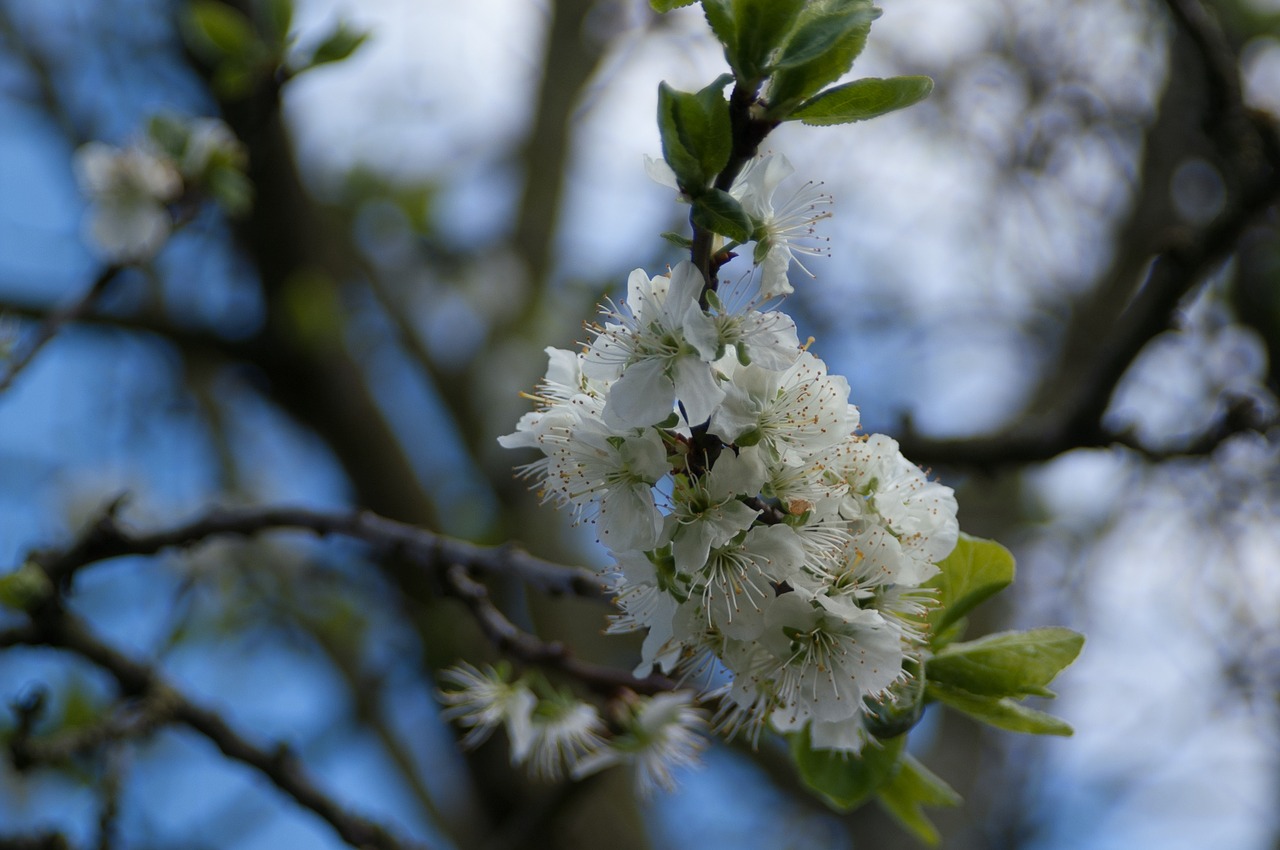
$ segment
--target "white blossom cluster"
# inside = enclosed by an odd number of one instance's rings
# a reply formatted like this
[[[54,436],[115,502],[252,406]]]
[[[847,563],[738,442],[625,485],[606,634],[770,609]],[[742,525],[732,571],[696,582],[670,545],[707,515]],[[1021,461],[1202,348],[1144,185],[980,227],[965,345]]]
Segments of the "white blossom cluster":
[[[446,706],[443,716],[468,729],[462,743],[470,747],[482,743],[501,725],[509,738],[512,765],[526,765],[533,776],[544,779],[581,778],[613,765],[630,764],[634,769],[639,790],[647,795],[657,788],[669,790],[674,786],[673,769],[696,764],[697,756],[705,745],[703,712],[693,706],[693,694],[688,691],[665,692],[651,697],[632,695],[620,708],[612,737],[595,707],[549,685],[545,679],[532,674],[512,678],[512,671],[505,665],[480,669],[464,663],[441,672],[441,698]]]
[[[206,183],[215,171],[242,167],[244,154],[241,144],[222,121],[209,118],[176,119],[166,118],[155,122],[166,138],[161,140],[151,136],[121,148],[99,141],[90,141],[76,150],[72,166],[80,189],[92,204],[86,226],[89,242],[110,261],[123,263],[148,261],[158,253],[174,230],[174,218],[171,208],[192,187]]]
[[[591,522],[617,563],[608,576],[620,608],[610,631],[647,630],[638,676],[656,667],[718,698],[721,730],[756,735],[766,723],[783,733],[807,729],[813,747],[858,753],[867,739],[865,716],[902,680],[923,642],[922,622],[932,596],[921,587],[957,542],[956,503],[951,489],[929,480],[887,436],[858,434],[859,416],[844,378],[829,373],[824,362],[799,344],[793,319],[767,305],[791,288],[772,278],[790,262],[797,207],[794,201],[778,207],[789,219],[781,227],[771,199],[786,163],[769,157],[753,163],[735,189],[770,244],[755,257],[762,270],[759,297],[728,304],[704,288],[703,276],[686,261],[662,276],[633,271],[623,305],[608,305],[583,351],[548,349],[550,366],[534,397],[538,404],[500,444],[538,449],[543,457],[523,467],[545,500],[569,507],[578,520]],[[825,215],[810,204],[809,223]]]

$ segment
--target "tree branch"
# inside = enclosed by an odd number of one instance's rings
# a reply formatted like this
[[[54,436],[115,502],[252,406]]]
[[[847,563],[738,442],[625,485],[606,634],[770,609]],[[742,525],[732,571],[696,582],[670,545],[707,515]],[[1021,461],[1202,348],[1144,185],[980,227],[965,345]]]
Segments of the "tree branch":
[[[89,312],[111,282],[124,270],[125,266],[112,264],[102,269],[88,289],[76,299],[46,316],[34,336],[23,350],[12,359],[0,380],[0,393],[6,391],[20,374],[32,361],[40,350],[67,324],[78,320]]]
[[[293,755],[283,746],[270,751],[258,747],[237,734],[218,713],[195,704],[162,678],[155,670],[126,656],[99,640],[75,617],[58,606],[46,605],[31,613],[31,622],[26,626],[0,632],[0,647],[18,645],[49,646],[67,650],[86,658],[105,670],[115,679],[124,695],[139,697],[155,705],[155,723],[159,724],[161,719],[182,724],[207,738],[226,756],[254,768],[301,806],[310,810],[327,822],[351,846],[360,848],[371,847],[380,850],[404,850],[417,846],[394,837],[385,827],[348,812],[317,787]]]
[[[120,525],[116,516],[120,503],[118,499],[67,548],[35,553],[32,558],[58,587],[67,588],[76,571],[90,564],[126,555],[152,555],[169,548],[187,549],[215,536],[250,536],[269,531],[300,530],[323,536],[338,535],[363,541],[373,548],[372,556],[378,560],[400,557],[420,568],[434,572],[459,563],[480,573],[516,576],[545,593],[605,599],[600,580],[591,571],[547,562],[511,545],[481,546],[449,538],[367,512],[329,513],[301,508],[271,506],[213,510],[200,517],[174,527],[146,533],[134,532]]]
[[[474,615],[484,633],[498,648],[526,662],[557,669],[601,693],[611,695],[625,688],[637,693],[650,694],[675,690],[678,684],[666,677],[656,674],[640,679],[614,668],[592,664],[575,659],[568,647],[558,642],[547,643],[519,629],[492,603],[486,586],[472,578],[464,566],[457,564],[447,570],[446,578],[450,593],[461,600]]]
[[[1101,422],[1115,390],[1142,349],[1158,334],[1171,327],[1180,305],[1211,272],[1231,255],[1250,226],[1280,202],[1280,134],[1274,117],[1248,109],[1243,102],[1234,55],[1216,22],[1196,0],[1166,0],[1178,28],[1170,51],[1172,70],[1158,117],[1148,130],[1142,182],[1144,189],[1122,231],[1117,257],[1067,329],[1057,371],[1043,380],[1030,405],[1031,414],[1005,433],[958,440],[928,440],[914,433],[908,423],[900,440],[904,452],[919,463],[992,469],[1048,460],[1072,449],[1123,444],[1153,459],[1175,455],[1207,453],[1235,433],[1266,430],[1277,423],[1248,416],[1228,416],[1228,423],[1187,448],[1171,453],[1148,450],[1129,434],[1107,430]],[[1167,202],[1168,184],[1176,165],[1207,146],[1229,192],[1225,206],[1216,218],[1197,230],[1183,226]],[[1202,91],[1192,109],[1185,102],[1188,90]]]

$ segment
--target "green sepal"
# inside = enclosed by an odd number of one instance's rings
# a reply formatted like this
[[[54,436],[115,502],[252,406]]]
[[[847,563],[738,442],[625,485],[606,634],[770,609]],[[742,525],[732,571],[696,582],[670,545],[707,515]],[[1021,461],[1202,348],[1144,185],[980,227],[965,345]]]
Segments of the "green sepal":
[[[660,237],[673,244],[684,249],[688,249],[692,247],[692,238],[672,231],[667,231],[660,234]]]
[[[1084,643],[1083,635],[1062,627],[1045,627],[1022,632],[1007,632],[989,635],[970,642],[953,644],[939,651],[926,664],[926,676],[931,681],[958,688],[973,694],[1002,697],[1055,696],[1046,687],[1061,671],[1076,659]]]
[[[45,570],[34,563],[28,562],[17,569],[0,577],[0,606],[18,611],[29,611],[41,604],[53,594],[53,584]]]
[[[930,681],[926,686],[926,696],[985,723],[1007,731],[1035,734],[1069,736],[1073,734],[1073,728],[1060,718],[1028,707],[1008,697],[996,697],[976,694],[954,687]]]
[[[822,126],[845,124],[877,117],[915,104],[926,98],[933,89],[933,80],[926,76],[904,76],[889,78],[865,78],[828,89],[806,101],[785,117],[785,120],[800,120],[809,125]]]
[[[175,159],[180,159],[188,144],[190,133],[185,123],[172,114],[168,113],[159,113],[153,115],[148,119],[146,132],[148,138],[158,146],[166,154]]]
[[[892,739],[868,743],[857,756],[840,751],[813,749],[807,725],[802,731],[788,735],[791,754],[804,785],[836,811],[846,812],[854,809],[871,799],[884,784],[891,779],[897,767],[906,739],[905,735]]]
[[[952,807],[959,806],[963,799],[953,788],[909,754],[903,753],[899,770],[878,790],[877,801],[902,827],[928,845],[937,845],[941,839],[937,829],[923,812],[923,806]]]
[[[706,230],[723,235],[740,242],[748,241],[755,224],[738,201],[725,191],[717,189],[712,189],[694,199],[691,217],[694,224]]]
[[[809,5],[800,15],[790,37],[783,46],[769,70],[774,73],[767,97],[769,104],[768,117],[777,120],[785,119],[795,106],[847,72],[864,48],[872,23],[881,13],[869,0],[834,0],[834,2]]]
[[[219,165],[210,169],[205,177],[205,183],[209,194],[230,217],[238,217],[244,215],[251,209],[254,198],[254,187],[248,177],[239,169],[228,165]]]
[[[728,162],[733,147],[728,104],[723,95],[723,88],[733,77],[724,75],[709,86],[696,93],[679,92],[662,82],[659,87],[658,120],[664,158],[676,174],[679,187],[692,197],[699,195]]]
[[[925,677],[920,675],[919,662],[909,658],[904,666],[910,675],[893,682],[885,698],[879,701],[868,699],[864,700],[868,710],[864,716],[867,729],[875,737],[883,739],[895,738],[909,732],[920,720],[924,711]]]
[[[307,63],[307,68],[345,60],[355,52],[370,37],[368,32],[352,28],[344,21],[339,21],[333,30],[317,47]]]
[[[650,0],[650,6],[657,12],[661,14],[673,10],[671,9],[679,8],[691,5],[698,0]]]
[[[927,617],[929,633],[935,636],[943,634],[949,626],[980,603],[1012,583],[1015,573],[1015,564],[1012,554],[999,543],[974,537],[961,533],[956,547],[949,556],[937,564],[941,572],[923,584],[924,587],[936,589],[938,605],[930,611]]]

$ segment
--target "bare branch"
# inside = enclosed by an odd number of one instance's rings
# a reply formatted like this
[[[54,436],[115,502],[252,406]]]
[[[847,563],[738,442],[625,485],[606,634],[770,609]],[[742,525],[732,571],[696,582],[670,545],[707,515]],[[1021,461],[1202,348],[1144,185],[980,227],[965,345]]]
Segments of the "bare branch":
[[[318,788],[285,746],[267,750],[253,744],[234,731],[218,713],[195,704],[171,685],[155,670],[126,656],[99,640],[75,617],[59,607],[45,606],[33,614],[29,626],[0,632],[0,647],[18,644],[52,646],[70,651],[92,661],[110,674],[126,696],[137,696],[163,707],[169,721],[183,724],[210,740],[226,757],[253,767],[299,804],[320,816],[351,846],[360,848],[371,847],[380,850],[403,850],[418,846],[396,838],[384,827],[347,811]]]
[[[537,558],[514,546],[480,546],[436,534],[368,512],[328,513],[301,508],[273,506],[214,510],[194,520],[167,529],[146,533],[134,532],[122,526],[116,518],[117,501],[66,550],[39,552],[32,557],[58,586],[66,587],[76,571],[91,563],[128,555],[151,555],[170,548],[190,548],[216,536],[250,536],[269,531],[300,530],[323,536],[340,535],[369,543],[374,560],[402,558],[423,569],[434,572],[458,563],[481,573],[515,576],[550,595],[572,595],[601,599],[605,596],[599,579],[588,569],[563,566]]]
[[[0,380],[0,394],[8,389],[21,372],[31,363],[37,353],[67,324],[76,321],[89,312],[111,282],[124,270],[125,266],[113,264],[103,268],[88,289],[74,301],[51,313],[45,318],[34,336],[20,352],[14,356]]]
[[[546,643],[517,628],[491,601],[486,587],[473,579],[463,565],[453,565],[447,572],[447,579],[451,593],[466,604],[489,639],[500,649],[526,662],[556,668],[601,693],[612,694],[624,688],[639,693],[650,694],[675,690],[677,683],[657,673],[642,680],[614,668],[592,664],[575,659],[568,647],[558,642]]]

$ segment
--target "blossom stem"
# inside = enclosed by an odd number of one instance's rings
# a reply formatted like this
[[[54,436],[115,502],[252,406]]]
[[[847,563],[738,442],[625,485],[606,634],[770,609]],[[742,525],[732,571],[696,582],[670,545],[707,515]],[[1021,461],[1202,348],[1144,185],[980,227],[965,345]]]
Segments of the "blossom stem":
[[[781,122],[754,118],[751,114],[751,107],[757,102],[759,85],[745,86],[739,81],[734,87],[730,97],[730,117],[732,148],[730,159],[713,184],[716,189],[728,191],[746,163],[756,156],[760,145],[767,136]],[[714,261],[725,254],[714,252],[714,234],[691,221],[692,233],[691,260],[703,276],[704,285],[700,302],[704,309],[708,306],[706,294],[716,289],[719,264]]]

